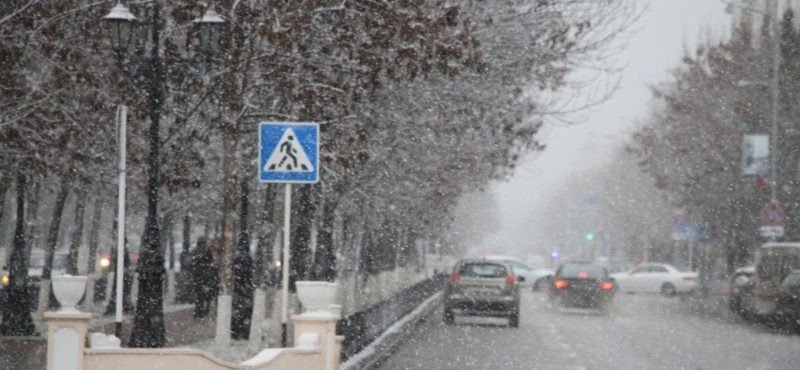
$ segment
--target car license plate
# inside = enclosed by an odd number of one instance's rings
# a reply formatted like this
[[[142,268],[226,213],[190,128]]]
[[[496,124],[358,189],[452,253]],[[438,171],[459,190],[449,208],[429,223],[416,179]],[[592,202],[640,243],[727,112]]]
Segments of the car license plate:
[[[491,295],[493,292],[493,290],[482,288],[469,288],[465,290],[465,293],[469,295],[480,295],[478,296],[485,295]]]

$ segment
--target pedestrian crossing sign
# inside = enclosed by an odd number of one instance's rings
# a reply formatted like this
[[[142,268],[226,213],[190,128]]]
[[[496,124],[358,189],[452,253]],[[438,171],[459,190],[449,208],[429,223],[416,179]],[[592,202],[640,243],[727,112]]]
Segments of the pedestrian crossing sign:
[[[260,156],[259,165],[259,178],[261,182],[274,183],[315,183],[319,181],[319,127],[317,123],[264,122],[259,125]]]

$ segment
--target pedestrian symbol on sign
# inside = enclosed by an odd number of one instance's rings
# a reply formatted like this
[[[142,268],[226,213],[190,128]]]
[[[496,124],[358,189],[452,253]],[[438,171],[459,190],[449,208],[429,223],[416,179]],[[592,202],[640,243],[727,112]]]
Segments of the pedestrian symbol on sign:
[[[287,128],[284,132],[277,147],[273,151],[264,167],[264,171],[295,172],[311,172],[313,167],[308,157],[302,147],[297,142],[296,136],[292,128]]]
[[[264,122],[259,125],[259,157],[258,164],[260,181],[270,183],[316,183],[319,179],[319,125],[314,123],[276,122]]]

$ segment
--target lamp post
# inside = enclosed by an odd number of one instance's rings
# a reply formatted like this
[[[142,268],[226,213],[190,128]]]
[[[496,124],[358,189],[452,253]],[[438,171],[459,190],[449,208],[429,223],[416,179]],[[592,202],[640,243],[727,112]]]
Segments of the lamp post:
[[[139,286],[134,323],[129,343],[130,347],[162,347],[166,342],[163,312],[163,300],[162,285],[165,273],[163,256],[160,245],[158,219],[160,143],[159,133],[160,127],[160,117],[168,72],[165,59],[161,54],[161,1],[152,1],[150,7],[150,20],[140,22],[123,4],[118,3],[104,19],[107,23],[113,51],[124,73],[142,93],[147,103],[150,122],[148,133],[149,146],[147,180],[147,212],[143,244],[137,269],[139,276]],[[220,27],[225,22],[217,13],[209,9],[202,17],[194,22],[199,28],[201,50],[205,57],[206,68],[210,65]],[[150,36],[149,51],[145,51],[147,32]]]
[[[744,10],[763,15],[772,22],[772,43],[771,47],[772,57],[772,69],[769,84],[771,95],[771,105],[770,109],[771,123],[771,127],[769,145],[769,171],[770,203],[775,205],[778,204],[777,158],[779,129],[778,125],[779,115],[780,93],[779,89],[780,73],[780,67],[782,63],[780,46],[781,28],[781,19],[779,1],[775,0],[771,0],[768,5],[768,8],[764,11],[748,6],[741,6]],[[755,84],[766,86],[765,82],[757,83],[744,83],[747,84]],[[775,240],[776,236],[772,235],[770,239]],[[774,14],[770,14],[770,10],[774,11]]]
[[[777,203],[777,151],[779,103],[779,87],[781,59],[780,46],[781,29],[779,8],[777,0],[772,1],[776,13],[772,21],[773,25],[772,56],[771,100],[771,127],[770,150],[770,197],[771,203]]]

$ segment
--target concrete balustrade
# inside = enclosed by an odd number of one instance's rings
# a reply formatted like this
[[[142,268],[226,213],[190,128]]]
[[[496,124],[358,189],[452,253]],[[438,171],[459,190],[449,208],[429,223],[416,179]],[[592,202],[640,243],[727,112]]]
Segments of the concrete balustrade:
[[[336,322],[340,316],[341,307],[333,304],[328,311],[316,311],[292,316],[295,348],[274,348],[264,349],[251,359],[238,364],[222,360],[205,351],[189,349],[143,349],[113,348],[117,342],[102,335],[93,334],[92,340],[97,348],[86,348],[87,336],[87,328],[91,315],[72,310],[68,311],[47,312],[44,317],[48,322],[48,347],[47,370],[104,370],[109,369],[124,370],[175,369],[208,370],[257,369],[262,370],[288,370],[293,369],[316,370],[334,370],[339,368],[340,354],[343,337],[335,334]]]

